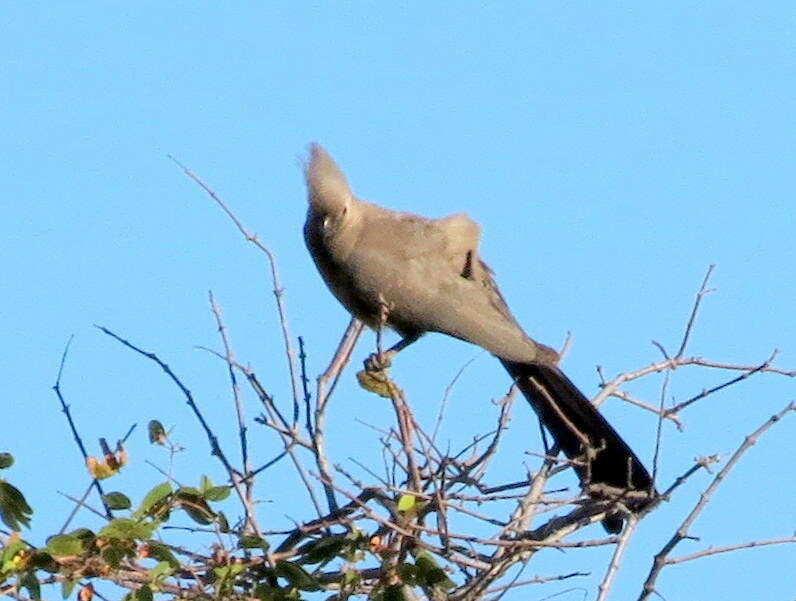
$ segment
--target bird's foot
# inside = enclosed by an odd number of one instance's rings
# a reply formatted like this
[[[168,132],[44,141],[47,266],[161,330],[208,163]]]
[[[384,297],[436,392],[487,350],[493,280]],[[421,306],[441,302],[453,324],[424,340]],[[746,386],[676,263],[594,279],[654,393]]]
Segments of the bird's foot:
[[[398,353],[394,350],[388,350],[383,352],[371,354],[364,362],[364,369],[356,374],[361,387],[377,394],[385,398],[390,398],[394,396],[395,392],[395,385],[390,378],[388,371],[391,365],[393,357]]]
[[[397,355],[397,351],[389,350],[383,352],[371,354],[364,362],[365,371],[371,373],[383,372],[389,369],[392,363],[392,359]]]

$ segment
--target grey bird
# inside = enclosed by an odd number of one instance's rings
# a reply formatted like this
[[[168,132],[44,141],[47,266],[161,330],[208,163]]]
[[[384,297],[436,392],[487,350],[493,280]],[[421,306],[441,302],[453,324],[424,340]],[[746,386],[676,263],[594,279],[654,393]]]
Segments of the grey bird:
[[[636,511],[648,504],[654,495],[653,481],[643,464],[596,408],[558,367],[559,355],[555,350],[535,341],[526,334],[511,313],[494,280],[492,272],[479,256],[480,226],[463,213],[436,219],[395,211],[355,198],[345,177],[330,155],[319,145],[311,144],[305,169],[309,206],[304,231],[305,241],[316,266],[331,291],[350,313],[375,329],[383,323],[396,331],[403,339],[391,349],[390,356],[415,341],[426,332],[438,332],[478,345],[499,359],[575,469],[585,490],[595,498],[620,498],[629,509]],[[610,532],[621,531],[622,521],[617,513],[603,522]]]

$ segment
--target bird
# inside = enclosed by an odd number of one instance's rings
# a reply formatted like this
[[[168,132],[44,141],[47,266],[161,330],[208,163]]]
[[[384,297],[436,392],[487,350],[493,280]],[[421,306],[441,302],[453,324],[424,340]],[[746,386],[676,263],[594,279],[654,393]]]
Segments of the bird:
[[[444,334],[482,347],[499,360],[574,468],[586,493],[597,499],[620,499],[629,510],[638,512],[650,503],[655,494],[651,476],[637,455],[574,383],[559,369],[559,355],[554,349],[532,339],[513,316],[496,283],[493,272],[481,258],[479,248],[481,227],[463,212],[436,219],[390,209],[356,198],[344,174],[329,153],[317,143],[310,143],[304,169],[309,206],[304,227],[305,242],[314,263],[331,292],[352,315],[376,330],[384,324],[398,333],[402,339],[381,356],[372,356],[366,366],[374,369],[389,363],[393,357],[429,331]],[[607,515],[602,524],[610,532],[620,532],[624,524],[619,511]]]

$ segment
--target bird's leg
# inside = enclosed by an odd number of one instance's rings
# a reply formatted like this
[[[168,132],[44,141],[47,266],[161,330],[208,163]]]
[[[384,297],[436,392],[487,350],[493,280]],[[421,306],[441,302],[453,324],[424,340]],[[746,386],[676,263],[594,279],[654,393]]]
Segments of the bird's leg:
[[[357,379],[361,387],[378,395],[387,398],[395,398],[397,388],[390,378],[388,372],[392,359],[399,351],[418,339],[420,334],[406,336],[386,351],[373,353],[364,362],[364,369],[356,374]]]
[[[364,367],[367,372],[376,372],[383,371],[389,368],[394,357],[402,350],[413,343],[420,338],[421,334],[417,333],[413,333],[405,336],[395,344],[385,351],[381,351],[371,354],[364,362]]]

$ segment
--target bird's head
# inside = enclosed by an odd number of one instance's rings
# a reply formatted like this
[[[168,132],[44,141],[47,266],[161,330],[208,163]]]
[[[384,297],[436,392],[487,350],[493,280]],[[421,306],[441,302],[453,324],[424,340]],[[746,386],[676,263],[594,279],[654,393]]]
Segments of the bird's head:
[[[320,225],[327,234],[334,233],[350,216],[350,212],[356,201],[344,175],[330,155],[318,143],[310,143],[309,148],[309,156],[305,166],[305,177],[307,185],[310,216]]]

